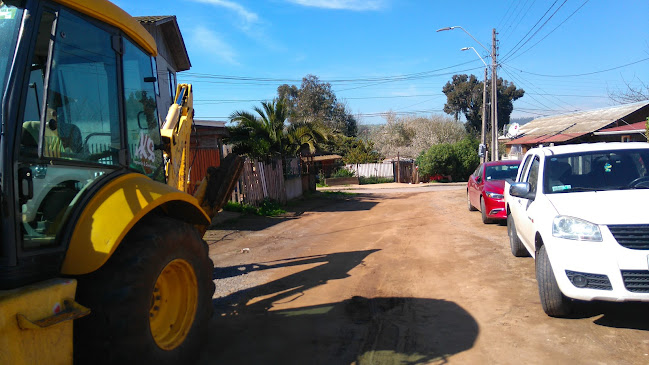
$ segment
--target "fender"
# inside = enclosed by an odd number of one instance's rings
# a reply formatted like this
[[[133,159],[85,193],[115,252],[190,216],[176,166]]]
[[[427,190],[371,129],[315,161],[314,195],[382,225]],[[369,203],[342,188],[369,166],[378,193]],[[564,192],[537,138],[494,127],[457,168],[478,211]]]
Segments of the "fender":
[[[211,220],[201,208],[197,200],[192,196],[167,185],[152,180],[144,175],[133,173],[129,173],[118,177],[104,185],[88,202],[75,225],[61,270],[62,274],[71,275],[78,275],[90,273],[98,269],[110,258],[126,235],[142,218],[155,209],[160,207],[170,216],[200,226],[208,226]]]

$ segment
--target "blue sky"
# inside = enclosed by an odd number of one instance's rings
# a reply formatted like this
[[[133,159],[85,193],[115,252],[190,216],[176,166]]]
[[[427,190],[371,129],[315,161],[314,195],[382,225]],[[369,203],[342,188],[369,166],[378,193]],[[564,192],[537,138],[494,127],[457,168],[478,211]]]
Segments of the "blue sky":
[[[179,81],[194,84],[196,117],[202,119],[225,120],[235,110],[249,110],[260,102],[275,97],[277,86],[283,83],[299,85],[304,75],[311,74],[331,83],[339,100],[346,102],[351,112],[358,115],[361,123],[384,123],[381,113],[392,111],[400,115],[441,114],[446,98],[440,90],[453,74],[468,73],[483,79],[484,65],[472,50],[461,52],[462,47],[474,47],[489,64],[488,52],[460,29],[436,33],[442,27],[461,26],[490,50],[493,27],[498,31],[500,68],[497,75],[526,90],[526,95],[515,102],[512,117],[532,117],[605,107],[616,104],[607,96],[611,92],[626,89],[626,84],[637,86],[642,82],[649,84],[649,1],[567,0],[438,1],[394,0],[174,0],[114,0],[116,4],[134,16],[153,15],[176,15],[192,64],[191,70],[178,74]]]

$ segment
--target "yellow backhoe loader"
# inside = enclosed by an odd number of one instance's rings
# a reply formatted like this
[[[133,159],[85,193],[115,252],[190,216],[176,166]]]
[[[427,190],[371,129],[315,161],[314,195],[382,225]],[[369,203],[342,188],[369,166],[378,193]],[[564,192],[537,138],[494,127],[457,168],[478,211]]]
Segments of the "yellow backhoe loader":
[[[0,270],[0,364],[98,364],[102,363],[179,364],[191,363],[207,339],[207,325],[212,312],[213,268],[202,235],[216,211],[223,205],[241,170],[241,160],[232,155],[200,185],[195,197],[185,193],[190,159],[189,145],[193,116],[191,85],[178,85],[175,101],[161,129],[157,117],[154,65],[157,50],[153,37],[132,17],[106,0],[0,0]]]

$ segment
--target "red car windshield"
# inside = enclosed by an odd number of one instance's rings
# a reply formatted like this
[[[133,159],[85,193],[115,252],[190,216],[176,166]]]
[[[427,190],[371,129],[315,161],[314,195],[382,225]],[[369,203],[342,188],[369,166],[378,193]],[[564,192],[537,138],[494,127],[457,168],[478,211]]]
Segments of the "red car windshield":
[[[513,165],[498,165],[486,166],[485,173],[485,180],[489,181],[492,180],[514,180],[517,174],[519,166],[518,164]]]

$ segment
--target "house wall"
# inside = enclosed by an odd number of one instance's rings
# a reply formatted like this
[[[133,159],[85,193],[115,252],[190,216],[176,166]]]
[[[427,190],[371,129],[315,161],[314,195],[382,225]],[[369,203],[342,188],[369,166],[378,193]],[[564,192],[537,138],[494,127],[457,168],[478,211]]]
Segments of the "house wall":
[[[300,176],[291,178],[287,178],[284,183],[286,191],[286,199],[289,200],[302,196],[303,191],[302,188],[302,177]]]
[[[177,70],[177,67],[173,60],[171,53],[163,35],[161,28],[151,23],[143,23],[144,28],[154,37],[158,50],[158,54],[156,57],[157,77],[159,89],[159,95],[157,95],[158,114],[160,125],[164,123],[169,107],[173,101],[173,95],[170,91],[170,82],[174,81]],[[170,71],[173,76],[170,79]],[[175,93],[175,88],[173,92]]]
[[[637,133],[628,133],[626,134],[602,135],[597,135],[597,141],[606,142],[624,142],[622,137],[628,137],[628,142],[647,142],[647,138],[643,134]]]

